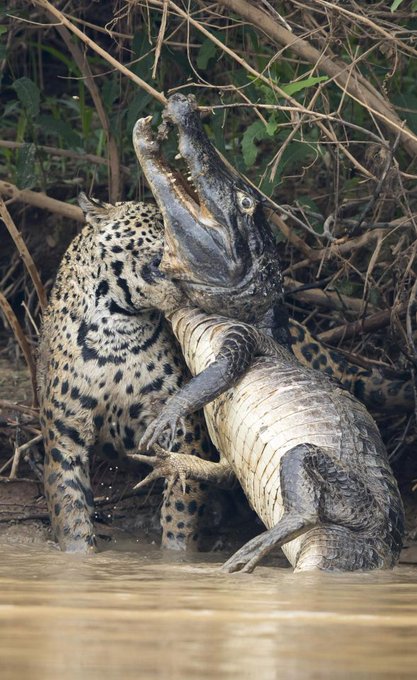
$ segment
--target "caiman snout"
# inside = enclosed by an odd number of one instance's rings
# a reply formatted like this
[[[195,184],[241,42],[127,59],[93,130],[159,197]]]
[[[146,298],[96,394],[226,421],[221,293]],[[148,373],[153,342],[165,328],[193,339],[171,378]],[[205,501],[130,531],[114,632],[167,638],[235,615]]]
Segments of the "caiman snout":
[[[137,154],[144,158],[147,155],[151,156],[159,152],[159,143],[154,139],[151,128],[152,116],[139,119],[135,124],[132,135],[134,147]]]
[[[261,197],[253,187],[224,162],[209,140],[201,122],[195,97],[175,94],[169,100],[163,114],[164,123],[159,135],[166,134],[167,122],[173,124],[178,132],[179,150],[185,162],[195,193],[184,179],[171,169],[163,157],[159,142],[152,133],[150,117],[141,119],[136,123],[133,134],[134,146],[141,166],[164,218],[166,244],[161,269],[176,280],[194,304],[208,312],[221,313],[249,321],[259,319],[274,305],[282,301],[282,278],[275,243],[261,204]]]

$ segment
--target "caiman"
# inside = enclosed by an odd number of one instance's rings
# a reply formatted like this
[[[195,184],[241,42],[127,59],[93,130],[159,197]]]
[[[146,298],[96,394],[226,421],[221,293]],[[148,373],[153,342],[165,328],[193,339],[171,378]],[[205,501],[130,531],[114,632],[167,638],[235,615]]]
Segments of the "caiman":
[[[161,154],[160,139],[153,137],[148,119],[139,119],[133,133],[133,141],[137,156],[163,216],[165,229],[165,247],[160,269],[174,280],[195,306],[209,313],[219,313],[251,323],[284,344],[290,345],[300,361],[336,377],[353,393],[370,408],[376,411],[411,410],[415,401],[411,377],[396,377],[370,364],[366,367],[349,361],[338,351],[325,347],[303,326],[292,319],[288,322],[287,311],[283,302],[282,277],[278,249],[264,210],[264,198],[221,158],[203,130],[194,98],[176,94],[170,98],[164,113],[165,120],[176,125],[179,135],[179,152],[188,165],[191,186],[176,172],[169,167]]]
[[[185,476],[217,482],[235,473],[250,502],[269,530],[252,540],[225,564],[226,571],[250,570],[275,546],[282,546],[296,570],[365,570],[394,567],[402,547],[403,511],[400,495],[377,426],[363,405],[327,376],[301,366],[283,343],[276,342],[277,315],[268,316],[268,308],[262,309],[264,329],[240,321],[257,322],[258,287],[246,288],[239,298],[225,286],[219,288],[217,270],[204,264],[204,253],[210,253],[210,263],[219,262],[226,272],[225,245],[238,233],[243,253],[253,237],[248,217],[263,209],[254,189],[244,195],[236,178],[218,156],[205,135],[193,102],[178,94],[168,103],[166,115],[178,128],[180,153],[186,159],[199,201],[195,202],[162,160],[158,142],[152,136],[149,118],[137,122],[134,135],[136,151],[164,218],[166,238],[163,266],[202,311],[182,309],[171,317],[187,363],[195,377],[168,401],[159,416],[148,428],[141,445],[152,447],[164,433],[170,440],[180,419],[204,405],[210,433],[222,456],[220,464],[198,461],[164,452],[151,458],[138,455],[154,465],[152,476]],[[267,248],[256,240],[244,279],[265,282],[259,274],[268,260]],[[270,307],[282,303],[279,293]],[[224,205],[227,213],[235,218],[224,221]],[[272,262],[266,273],[274,271]],[[226,312],[233,320],[220,316]]]
[[[165,430],[175,431],[176,422],[201,402],[201,394],[218,393],[218,384],[213,381],[217,363],[224,369],[223,355],[225,346],[234,338],[236,347],[244,347],[255,358],[250,367],[232,387],[204,407],[210,437],[222,455],[220,463],[201,461],[190,456],[162,451],[154,456],[139,455],[139,459],[155,466],[150,479],[160,476],[183,480],[187,478],[221,484],[229,483],[235,474],[251,505],[268,529],[241,548],[223,567],[228,571],[250,571],[275,546],[280,546],[296,570],[367,570],[393,567],[398,560],[402,544],[403,514],[401,498],[376,424],[364,406],[344,388],[324,374],[302,366],[286,348],[252,327],[220,316],[209,315],[194,309],[181,309],[171,316],[173,328],[194,378],[170,400],[154,426],[149,429],[143,440],[150,448]]]

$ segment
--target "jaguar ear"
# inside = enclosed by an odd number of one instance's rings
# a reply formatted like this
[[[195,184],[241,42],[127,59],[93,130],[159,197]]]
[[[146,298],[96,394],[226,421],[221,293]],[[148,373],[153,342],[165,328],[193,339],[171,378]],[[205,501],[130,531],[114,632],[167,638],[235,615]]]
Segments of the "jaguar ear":
[[[94,221],[95,218],[102,218],[108,216],[109,210],[115,207],[112,204],[106,203],[90,197],[90,199],[84,192],[80,192],[77,198],[78,203],[80,207],[83,211],[86,218],[88,222]]]

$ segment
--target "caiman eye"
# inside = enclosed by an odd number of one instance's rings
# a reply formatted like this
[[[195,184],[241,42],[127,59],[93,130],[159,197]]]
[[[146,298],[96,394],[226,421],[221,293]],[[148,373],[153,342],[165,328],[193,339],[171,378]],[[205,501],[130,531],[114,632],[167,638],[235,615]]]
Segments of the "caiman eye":
[[[255,207],[255,202],[253,198],[241,192],[237,192],[237,198],[239,206],[243,211],[248,213],[252,213]]]

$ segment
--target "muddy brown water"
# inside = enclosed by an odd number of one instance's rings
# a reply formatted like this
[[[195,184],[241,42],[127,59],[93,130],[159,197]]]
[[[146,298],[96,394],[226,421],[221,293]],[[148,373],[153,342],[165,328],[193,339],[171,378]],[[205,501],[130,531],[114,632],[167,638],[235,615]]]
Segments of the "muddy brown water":
[[[127,544],[117,551],[112,550],[86,558],[62,554],[49,547],[0,545],[0,676],[1,680],[42,679],[166,678],[171,679],[252,678],[259,680],[314,678],[405,678],[417,676],[417,566],[401,565],[392,572],[353,575],[295,574],[288,568],[260,567],[251,575],[222,575],[217,570],[223,555],[201,555],[193,561],[180,556],[170,556],[151,546],[141,548]]]

